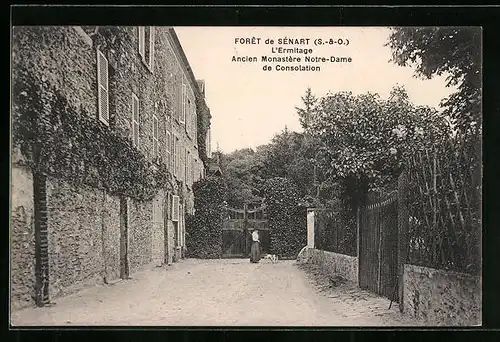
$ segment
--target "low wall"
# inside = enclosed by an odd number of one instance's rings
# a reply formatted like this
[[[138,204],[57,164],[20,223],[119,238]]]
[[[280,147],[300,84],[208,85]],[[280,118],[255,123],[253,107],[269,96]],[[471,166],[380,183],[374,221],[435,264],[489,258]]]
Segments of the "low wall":
[[[404,312],[409,315],[423,319],[437,326],[471,326],[481,324],[481,313],[482,309],[481,300],[481,282],[480,278],[464,274],[411,265],[405,265],[404,270],[404,286],[403,290]]]
[[[335,275],[339,275],[348,280],[358,283],[358,258],[341,254],[305,247],[299,254],[297,258],[297,262],[302,263],[310,263],[318,265],[327,270],[328,274]]]

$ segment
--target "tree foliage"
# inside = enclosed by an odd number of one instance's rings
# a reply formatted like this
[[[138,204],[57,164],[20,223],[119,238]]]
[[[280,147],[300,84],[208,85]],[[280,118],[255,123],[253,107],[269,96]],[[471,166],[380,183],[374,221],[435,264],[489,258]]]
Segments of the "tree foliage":
[[[449,127],[445,119],[434,110],[428,107],[415,106],[409,100],[403,87],[394,87],[388,100],[383,100],[376,94],[371,93],[355,95],[349,92],[330,94],[321,99],[307,132],[318,139],[321,158],[324,162],[323,168],[328,179],[341,185],[343,197],[351,201],[352,206],[361,201],[369,189],[379,187],[391,181],[399,174],[406,156],[416,148],[423,147],[451,133]]]
[[[461,131],[467,133],[471,130],[475,133],[481,123],[481,30],[477,28],[435,27],[415,28],[411,27],[398,27],[393,30],[387,45],[392,49],[392,60],[397,64],[403,66],[414,66],[416,77],[430,78],[435,75],[447,74],[447,86],[456,86],[459,90],[442,101],[441,105],[445,108],[444,113],[454,119]]]
[[[303,128],[306,129],[309,127],[310,120],[313,113],[318,100],[312,92],[310,87],[308,87],[304,96],[301,97],[302,103],[303,101],[304,108],[296,107],[295,108],[298,114],[300,123]]]

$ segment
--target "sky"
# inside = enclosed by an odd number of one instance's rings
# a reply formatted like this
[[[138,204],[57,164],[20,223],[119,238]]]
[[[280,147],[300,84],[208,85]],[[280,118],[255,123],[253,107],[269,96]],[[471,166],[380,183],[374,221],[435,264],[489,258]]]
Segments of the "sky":
[[[391,30],[381,27],[174,27],[196,78],[205,80],[206,100],[212,115],[211,126],[212,150],[217,150],[217,144],[222,151],[228,153],[241,148],[253,148],[270,142],[273,136],[286,128],[293,131],[301,130],[295,106],[302,106],[301,97],[309,86],[316,97],[324,96],[329,92],[350,91],[356,94],[374,92],[386,98],[394,85],[404,85],[411,101],[418,105],[428,105],[438,109],[439,102],[455,90],[445,87],[445,76],[424,80],[414,78],[414,68],[398,66],[390,61],[392,51],[386,45]],[[310,56],[339,57],[351,57],[352,63],[266,63],[261,61],[261,56],[299,56],[304,61],[304,54],[298,53],[286,54],[272,53],[272,47],[312,49]],[[263,71],[263,65],[286,65],[307,64],[319,66],[321,71]],[[278,38],[309,39],[308,45],[278,44]],[[316,46],[314,42],[317,38],[338,41],[339,37],[345,45],[336,44]],[[233,56],[256,56],[259,62],[232,62]],[[234,43],[241,38],[254,38],[260,38],[259,44],[246,44]],[[273,39],[275,44],[266,44],[266,39]]]

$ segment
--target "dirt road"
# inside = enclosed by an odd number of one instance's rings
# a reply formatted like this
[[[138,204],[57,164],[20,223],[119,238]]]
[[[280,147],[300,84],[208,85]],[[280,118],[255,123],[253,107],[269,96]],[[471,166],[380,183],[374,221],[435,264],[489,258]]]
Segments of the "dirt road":
[[[180,326],[211,326],[215,325],[234,326],[393,326],[414,325],[418,323],[400,315],[396,304],[388,311],[389,301],[358,289],[352,284],[346,283],[337,288],[325,287],[310,270],[299,266],[293,261],[280,261],[275,264],[265,261],[254,265],[246,259],[200,260],[188,259],[164,268],[149,268],[134,275],[132,279],[117,282],[113,285],[105,285],[89,288],[72,295],[54,300],[55,306],[40,308],[28,308],[11,314],[12,325],[71,325]]]

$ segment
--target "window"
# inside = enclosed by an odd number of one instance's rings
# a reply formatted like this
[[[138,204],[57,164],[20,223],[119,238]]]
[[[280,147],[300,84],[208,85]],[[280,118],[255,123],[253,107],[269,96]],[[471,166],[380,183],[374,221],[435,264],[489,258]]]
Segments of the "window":
[[[144,62],[150,71],[153,71],[154,65],[154,27],[144,27],[142,26],[138,28],[139,44],[139,53],[143,62]]]
[[[175,172],[174,169],[174,156],[175,152],[174,143],[174,137],[172,134],[170,137],[170,152],[171,154],[169,168],[170,166],[170,170],[173,174]]]
[[[186,153],[184,149],[184,146],[181,146],[179,143],[179,159],[180,157],[179,177],[181,180],[186,181],[185,162]]]
[[[140,109],[138,97],[134,94],[132,94],[132,121],[131,119],[132,126],[131,124],[132,132],[132,138],[133,146],[138,147],[139,145],[139,109]]]
[[[177,221],[178,223],[179,219],[180,209],[179,196],[174,195],[172,198],[172,221]]]
[[[176,103],[174,116],[177,121],[180,122],[181,120],[182,103],[183,99],[182,92],[182,87],[183,85],[181,76],[176,76],[175,78],[175,82],[176,98],[175,96]]]
[[[197,170],[197,159],[194,159],[194,160],[191,165],[191,178],[193,183],[198,180],[197,177],[196,168]]]
[[[158,126],[158,120],[157,116],[153,114],[153,158],[154,158],[158,157],[159,153],[158,148],[158,135],[159,131]]]
[[[171,220],[172,218],[172,193],[168,192],[167,193],[165,203],[166,209],[165,207],[165,211],[167,219]]]
[[[189,153],[186,148],[184,153],[185,157],[184,174],[184,178],[186,183],[189,184],[188,181],[188,164],[189,164],[188,160],[189,156]]]
[[[98,110],[99,120],[105,124],[109,126],[109,99],[108,76],[108,62],[105,56],[101,51],[97,50],[97,69],[98,91]]]
[[[178,153],[178,149],[179,141],[178,137],[174,137],[173,140],[173,151],[174,155],[173,159],[174,175],[177,176],[178,176],[179,158]]]
[[[193,114],[192,116],[193,120],[193,124],[195,147],[197,144],[197,133],[198,135],[197,128],[197,119],[196,104],[193,104]]]
[[[182,95],[181,93],[182,98],[181,111],[180,123],[183,124],[185,123],[186,119],[186,108],[187,102],[186,85],[183,80],[182,85]]]
[[[170,170],[171,170],[171,158],[172,152],[171,147],[172,149],[171,140],[171,134],[167,126],[166,137],[166,161],[167,169]]]
[[[186,126],[186,131],[189,137],[191,137],[190,125],[191,123],[190,119],[191,117],[190,113],[191,107],[191,103],[187,95],[186,96],[186,111],[185,109],[186,115],[186,121],[185,128]]]

